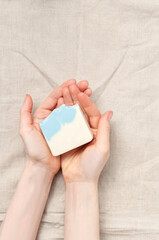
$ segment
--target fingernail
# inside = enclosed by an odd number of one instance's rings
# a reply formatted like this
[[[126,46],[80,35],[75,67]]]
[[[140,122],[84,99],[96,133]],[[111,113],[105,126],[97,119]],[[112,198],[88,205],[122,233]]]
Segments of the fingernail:
[[[113,115],[113,112],[112,111],[110,112],[109,113],[107,117],[107,120],[110,121]]]
[[[26,102],[27,98],[27,96],[30,94],[26,94],[25,97],[24,102]]]

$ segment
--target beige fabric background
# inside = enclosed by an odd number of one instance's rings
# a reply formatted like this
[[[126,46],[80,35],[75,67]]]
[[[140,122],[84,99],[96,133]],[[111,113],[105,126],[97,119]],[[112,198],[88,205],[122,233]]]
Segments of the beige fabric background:
[[[0,0],[0,144],[0,218],[2,222],[24,165],[25,157],[23,144],[18,134],[19,124],[19,111],[26,93],[31,94],[34,102],[34,110],[54,88],[66,80],[72,78],[79,80],[85,79],[89,81],[93,91],[92,98],[103,114],[106,110],[113,110],[114,114],[111,125],[111,156],[108,163],[102,173],[99,184],[100,216],[101,240],[159,240],[159,111],[158,107],[159,95],[159,0],[153,0],[62,0]],[[60,172],[55,179],[51,190],[50,197],[42,221],[39,233],[38,240],[62,240],[64,233],[64,215],[65,189],[63,180]]]

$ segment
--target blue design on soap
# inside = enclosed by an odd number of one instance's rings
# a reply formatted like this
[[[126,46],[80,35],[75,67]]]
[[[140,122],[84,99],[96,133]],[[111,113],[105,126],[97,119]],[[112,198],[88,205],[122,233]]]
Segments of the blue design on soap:
[[[67,124],[65,123],[70,123],[74,120],[76,113],[76,105],[71,106],[67,106],[64,104],[58,108],[53,110],[51,114],[45,119],[44,120],[40,120],[40,126],[45,136],[45,137],[48,141],[52,139],[50,138],[55,135],[55,134],[61,130],[62,125]]]

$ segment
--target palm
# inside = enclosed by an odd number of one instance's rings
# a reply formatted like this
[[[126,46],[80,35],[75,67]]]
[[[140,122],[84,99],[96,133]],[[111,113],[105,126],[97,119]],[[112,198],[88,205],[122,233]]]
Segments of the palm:
[[[36,117],[33,117],[33,122],[32,127],[29,132],[25,138],[26,153],[30,158],[42,163],[48,165],[52,170],[55,174],[60,168],[60,157],[58,156],[56,157],[52,155],[50,150],[43,136],[42,132],[40,128],[40,120],[46,118],[51,112],[47,110],[39,114],[39,117],[37,113]],[[36,148],[36,152],[35,150]]]
[[[94,173],[96,168],[95,166],[95,169],[91,169],[90,176],[89,175],[90,167],[88,167],[88,165],[92,167],[90,168],[94,168],[94,159],[93,156],[97,154],[97,150],[94,143],[92,142],[88,143],[90,144],[86,144],[82,146],[72,150],[62,155],[61,159],[61,163],[63,175],[66,182],[79,181],[84,180],[82,181],[89,180],[89,176],[92,180],[92,176]],[[95,140],[96,134],[95,136],[94,134],[94,142]],[[91,165],[90,163],[91,160]]]
[[[35,112],[33,116],[31,115],[33,104],[31,97],[26,98],[25,102],[21,110],[20,134],[25,144],[25,148],[28,159],[41,164],[46,167],[47,166],[55,175],[60,168],[61,165],[65,181],[87,181],[90,179],[96,179],[101,171],[102,168],[105,163],[105,158],[106,154],[105,149],[109,149],[109,142],[108,135],[110,134],[105,134],[105,131],[108,132],[106,128],[105,122],[101,123],[98,127],[98,122],[101,122],[101,115],[99,111],[95,105],[88,96],[91,96],[91,91],[88,87],[88,83],[84,81],[79,82],[76,87],[75,81],[69,80],[53,91],[38,108]],[[57,108],[64,103],[67,105],[72,105],[78,103],[81,107],[92,129],[94,135],[94,139],[89,143],[63,154],[61,156],[53,156],[42,133],[40,126],[40,120],[44,119],[56,108]],[[107,123],[108,127],[110,125]]]
[[[61,165],[64,178],[65,182],[86,181],[92,180],[93,179],[97,179],[99,174],[105,163],[105,160],[102,153],[97,146],[96,142],[97,136],[97,131],[98,123],[101,117],[99,110],[97,108],[90,99],[84,94],[79,93],[81,94],[78,94],[78,101],[73,102],[74,104],[77,103],[81,106],[84,113],[88,121],[94,136],[93,140],[89,143],[84,145],[65,153],[61,156]],[[67,104],[67,98],[65,103]]]

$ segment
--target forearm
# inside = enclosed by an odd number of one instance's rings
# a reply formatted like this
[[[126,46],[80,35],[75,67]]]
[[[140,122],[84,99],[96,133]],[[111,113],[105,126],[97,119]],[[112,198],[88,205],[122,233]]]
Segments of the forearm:
[[[12,239],[21,240],[32,240],[36,239],[37,232],[39,227],[41,218],[47,201],[51,185],[53,178],[53,174],[44,168],[40,166],[34,165],[28,160],[24,169],[19,182],[15,193],[10,204],[2,227],[0,236],[0,240],[14,240]]]
[[[65,235],[64,239],[67,240],[89,240],[87,239],[95,240],[99,240],[99,217],[98,194],[98,184],[96,183],[91,183],[79,182],[77,183],[67,183],[66,186],[66,194],[65,217]]]

